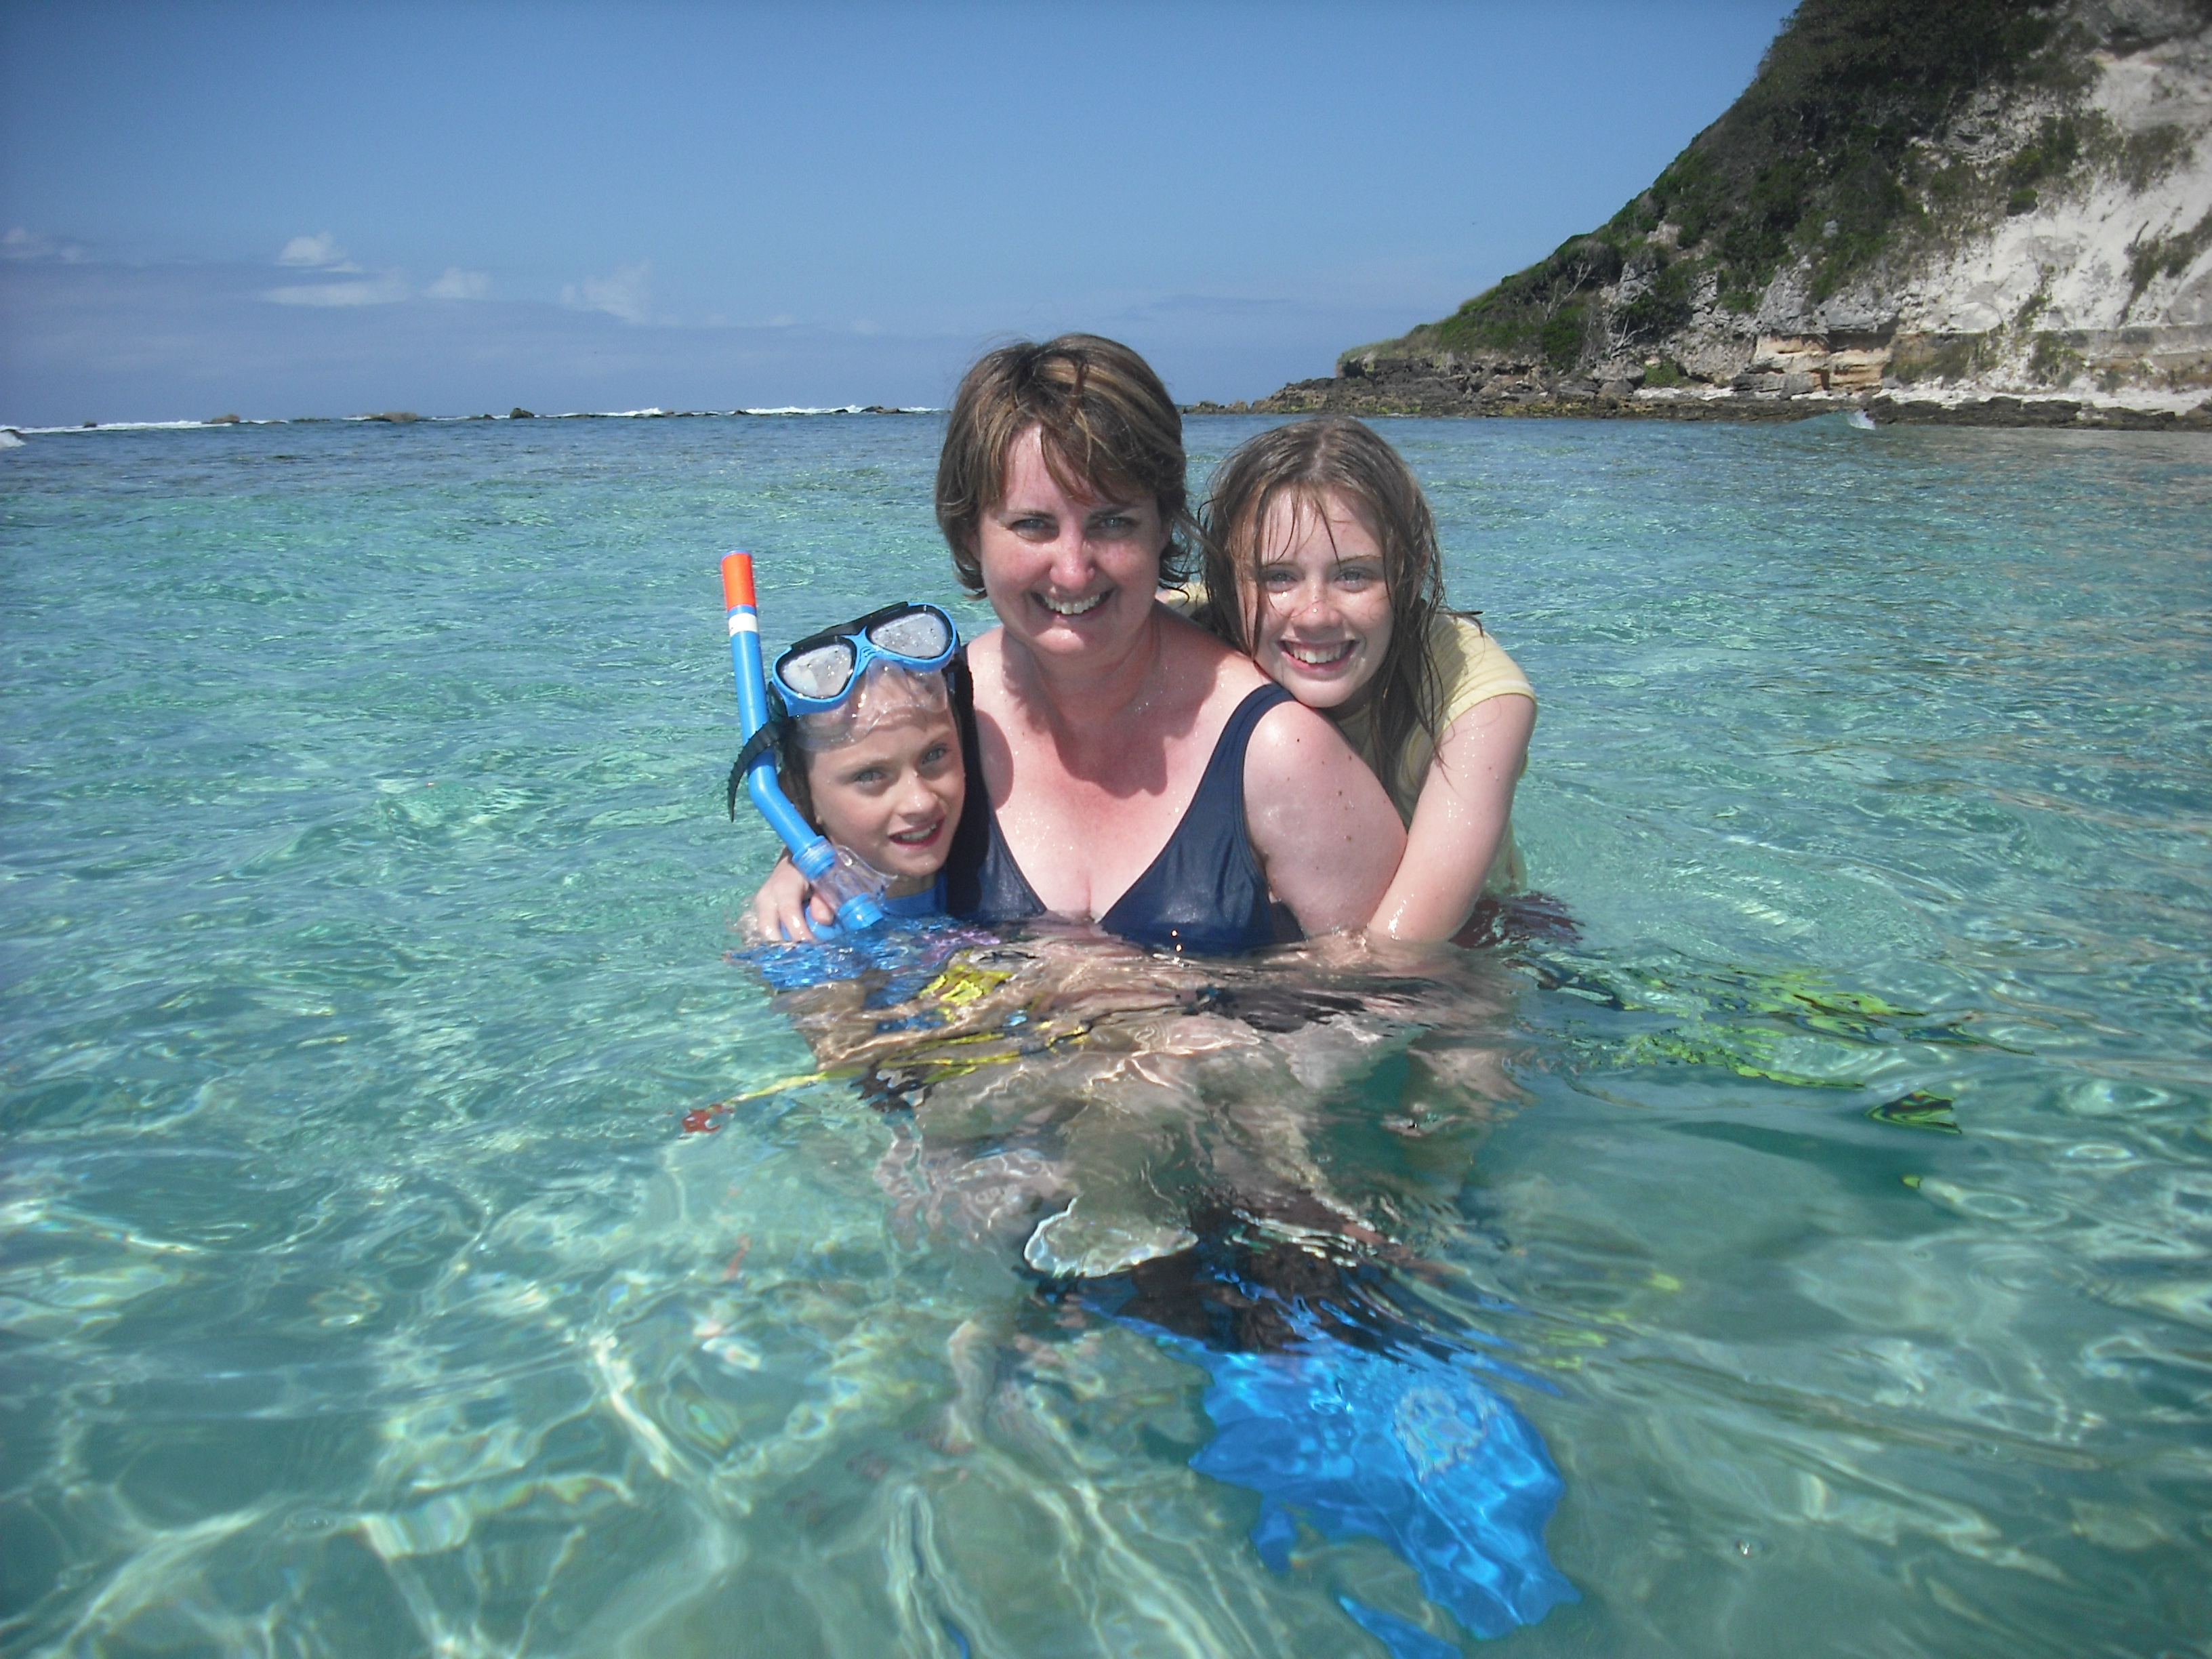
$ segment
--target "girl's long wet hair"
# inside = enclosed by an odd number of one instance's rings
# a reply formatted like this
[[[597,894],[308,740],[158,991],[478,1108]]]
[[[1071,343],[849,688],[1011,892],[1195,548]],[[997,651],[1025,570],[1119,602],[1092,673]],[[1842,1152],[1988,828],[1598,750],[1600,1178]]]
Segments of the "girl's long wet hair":
[[[1393,770],[1400,765],[1405,740],[1417,726],[1436,741],[1435,719],[1442,695],[1426,644],[1431,618],[1445,610],[1440,556],[1433,518],[1418,481],[1398,453],[1364,423],[1349,417],[1325,416],[1271,428],[1243,444],[1216,471],[1201,520],[1207,604],[1198,620],[1239,651],[1252,652],[1265,598],[1255,578],[1265,550],[1258,543],[1273,504],[1288,495],[1298,509],[1322,513],[1328,495],[1337,493],[1364,516],[1380,544],[1392,623],[1390,646],[1370,689],[1380,761]],[[1409,781],[1385,775],[1382,781],[1393,793]],[[1240,599],[1240,574],[1250,580],[1249,599]]]

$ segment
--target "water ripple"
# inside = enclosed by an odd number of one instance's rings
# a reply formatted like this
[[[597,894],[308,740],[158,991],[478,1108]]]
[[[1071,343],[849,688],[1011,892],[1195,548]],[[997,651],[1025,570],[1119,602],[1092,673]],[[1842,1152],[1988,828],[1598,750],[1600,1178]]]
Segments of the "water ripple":
[[[1261,1499],[1200,1473],[1209,1372],[1170,1343],[1040,1289],[1024,1243],[1085,1193],[1114,1227],[1204,1229],[1227,1194],[1363,1328],[1462,1355],[1540,1435],[1566,1486],[1544,1541],[1581,1596],[1508,1638],[1528,1652],[2078,1654],[2197,1651],[2212,1622],[2212,860],[2211,453],[2197,436],[1392,422],[1437,505],[1455,601],[1480,608],[1544,696],[1518,832],[1534,874],[1581,929],[1453,966],[1152,967],[1159,995],[1091,1019],[1082,1001],[1130,968],[1060,963],[1064,1042],[962,1074],[937,1054],[920,1110],[883,1112],[808,1048],[828,1030],[724,956],[765,831],[719,817],[732,731],[712,560],[731,544],[761,552],[771,633],[788,638],[907,589],[981,620],[947,570],[927,504],[940,425],[923,420],[580,422],[111,434],[11,451],[0,505],[0,975],[3,1645],[12,1651],[1285,1654],[1468,1638],[1382,1540],[1298,1530],[1279,1574],[1249,1542]],[[1193,421],[1206,465],[1258,423]]]

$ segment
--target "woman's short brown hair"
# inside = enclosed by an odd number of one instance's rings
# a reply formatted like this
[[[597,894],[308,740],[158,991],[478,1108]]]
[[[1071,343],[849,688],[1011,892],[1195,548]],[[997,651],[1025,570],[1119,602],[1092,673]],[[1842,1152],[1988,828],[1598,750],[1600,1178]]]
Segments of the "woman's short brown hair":
[[[1190,518],[1180,412],[1152,368],[1131,348],[1098,336],[1070,333],[1042,343],[1024,341],[989,352],[968,371],[957,392],[940,456],[935,489],[936,514],[960,580],[971,593],[984,591],[977,533],[982,515],[1005,499],[1006,458],[1015,440],[1034,426],[1041,431],[1046,463],[1060,487],[1114,499],[1149,496],[1155,501],[1169,537],[1162,553],[1162,580],[1182,581],[1190,568]]]
[[[1257,637],[1261,598],[1255,586],[1241,599],[1239,577],[1252,581],[1265,550],[1258,544],[1270,507],[1281,498],[1323,512],[1327,495],[1336,493],[1361,514],[1378,538],[1392,619],[1390,642],[1370,689],[1382,764],[1397,767],[1406,738],[1417,725],[1434,740],[1441,692],[1427,647],[1431,620],[1446,609],[1435,521],[1417,479],[1395,449],[1362,422],[1346,416],[1325,416],[1273,428],[1249,440],[1224,461],[1212,480],[1205,521],[1206,610],[1197,619],[1236,648],[1250,653]],[[1382,781],[1395,793],[1403,781],[1385,776]]]

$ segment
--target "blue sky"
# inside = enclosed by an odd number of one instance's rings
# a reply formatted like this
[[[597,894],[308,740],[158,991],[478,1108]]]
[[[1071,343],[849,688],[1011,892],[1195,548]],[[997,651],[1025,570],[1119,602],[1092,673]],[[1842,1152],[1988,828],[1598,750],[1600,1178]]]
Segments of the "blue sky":
[[[17,423],[357,413],[944,403],[965,362],[997,340],[1086,327],[1144,349],[1182,400],[1261,396],[1289,379],[1328,374],[1336,352],[1431,318],[1613,212],[1742,89],[1788,8],[1774,0],[1499,4],[543,4],[132,3],[131,0],[13,0],[0,10],[0,420]]]

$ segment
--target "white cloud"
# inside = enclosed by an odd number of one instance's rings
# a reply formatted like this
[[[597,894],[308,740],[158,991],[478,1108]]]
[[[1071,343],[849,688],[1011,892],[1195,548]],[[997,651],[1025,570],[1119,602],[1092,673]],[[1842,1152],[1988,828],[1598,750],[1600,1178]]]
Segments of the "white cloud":
[[[0,258],[25,261],[53,259],[66,263],[76,263],[83,259],[86,250],[75,244],[58,244],[51,238],[19,226],[11,228],[0,237]]]
[[[283,266],[341,272],[354,272],[361,270],[328,230],[313,235],[299,235],[290,239],[278,255],[276,262]],[[342,302],[309,302],[313,303],[345,303]]]
[[[475,300],[487,297],[491,284],[489,272],[450,267],[424,290],[425,297],[441,300]]]
[[[319,307],[358,307],[393,303],[409,298],[407,285],[397,272],[362,280],[283,287],[264,291],[263,298],[282,305]],[[349,265],[339,269],[356,269]]]
[[[562,303],[573,309],[603,312],[627,322],[638,323],[649,320],[649,287],[650,261],[617,267],[607,278],[587,278],[580,285],[563,285]]]

